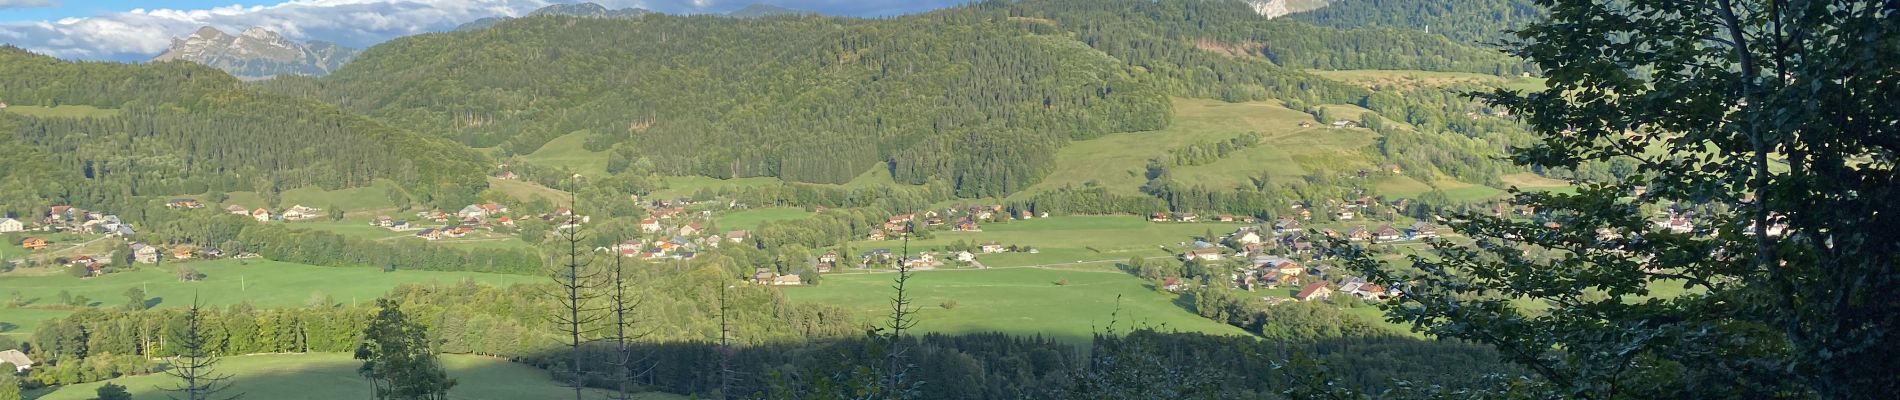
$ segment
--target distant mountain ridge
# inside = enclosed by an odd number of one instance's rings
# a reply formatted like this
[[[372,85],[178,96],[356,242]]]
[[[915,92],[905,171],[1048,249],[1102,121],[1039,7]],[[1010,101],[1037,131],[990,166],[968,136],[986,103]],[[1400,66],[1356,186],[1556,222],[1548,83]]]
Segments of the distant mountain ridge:
[[[275,32],[257,27],[248,28],[237,35],[231,35],[207,25],[186,37],[174,39],[171,47],[153,59],[154,62],[179,60],[193,62],[219,69],[243,79],[262,79],[284,74],[321,76],[337,69],[360,53],[359,49],[344,47],[331,42],[315,41],[300,44],[285,38]]]
[[[525,17],[542,16],[566,16],[588,18],[626,19],[633,19],[658,12],[640,8],[611,9],[596,3],[589,3],[561,4],[551,5],[529,12]],[[504,21],[514,19],[514,17],[488,17],[469,22],[456,27],[452,31],[461,32],[476,31],[486,29]]]

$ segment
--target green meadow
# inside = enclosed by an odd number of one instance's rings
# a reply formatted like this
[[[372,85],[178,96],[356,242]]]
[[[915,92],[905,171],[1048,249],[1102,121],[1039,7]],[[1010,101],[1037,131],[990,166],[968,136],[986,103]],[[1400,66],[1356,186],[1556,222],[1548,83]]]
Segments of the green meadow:
[[[522,158],[536,165],[569,169],[577,173],[589,176],[606,176],[608,153],[589,151],[584,147],[587,137],[592,134],[587,131],[576,131],[553,139],[534,152]]]
[[[147,305],[154,307],[187,307],[194,298],[207,305],[220,307],[247,302],[261,308],[301,307],[326,296],[338,303],[362,303],[378,298],[395,286],[416,283],[452,284],[467,280],[498,286],[540,281],[534,276],[460,272],[420,271],[401,270],[386,272],[373,268],[322,267],[258,259],[244,260],[222,260],[144,265],[134,270],[118,272],[95,278],[78,278],[63,273],[28,276],[0,276],[6,283],[5,295],[10,297],[17,293],[27,306],[56,305],[62,301],[62,291],[76,298],[82,296],[96,307],[119,307],[129,304],[128,289],[141,288],[145,293]],[[45,314],[28,309],[0,309],[0,322],[23,326],[38,322]],[[188,267],[206,275],[202,281],[184,282],[177,278],[177,267]]]
[[[723,230],[752,230],[767,222],[798,219],[809,217],[812,213],[799,208],[780,207],[774,208],[753,209],[720,214],[715,219],[716,226]]]
[[[233,375],[228,394],[242,393],[247,399],[341,399],[372,398],[368,384],[356,371],[362,362],[344,353],[246,355],[222,358],[216,370]],[[530,366],[484,356],[444,354],[440,356],[443,366],[458,383],[449,393],[448,400],[478,400],[547,399],[573,395],[573,391],[552,380],[547,372]],[[115,378],[107,382],[123,386],[138,400],[166,399],[172,394],[158,388],[174,386],[176,378],[161,374]],[[25,398],[43,400],[80,400],[94,398],[95,392],[104,382],[68,386],[28,393]],[[679,399],[683,397],[664,393],[646,393],[633,398],[650,400]],[[609,392],[589,389],[586,393],[587,399],[609,399]]]
[[[1156,291],[1150,284],[1110,266],[1043,268],[1024,267],[977,270],[942,270],[917,272],[909,283],[909,291],[919,309],[917,331],[954,334],[995,331],[1024,335],[1041,335],[1069,342],[1085,342],[1095,333],[1105,331],[1113,320],[1121,332],[1139,324],[1170,330],[1245,336],[1245,331],[1195,315],[1178,296]],[[843,306],[869,319],[888,314],[893,272],[825,275],[818,286],[784,289],[784,293],[794,301],[818,302]],[[954,309],[943,306],[954,299]]]

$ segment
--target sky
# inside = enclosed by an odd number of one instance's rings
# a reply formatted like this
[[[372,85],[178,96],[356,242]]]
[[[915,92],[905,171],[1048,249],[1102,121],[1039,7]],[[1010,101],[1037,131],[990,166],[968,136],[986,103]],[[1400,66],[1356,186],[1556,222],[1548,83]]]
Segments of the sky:
[[[493,16],[518,16],[551,4],[581,2],[585,0],[0,0],[0,42],[61,58],[85,60],[144,61],[164,51],[174,38],[183,37],[203,26],[212,26],[233,34],[253,26],[266,28],[298,41],[323,40],[361,48],[401,36],[447,30],[466,22]],[[755,2],[834,15],[873,17],[915,13],[960,3],[964,0],[592,0],[613,9],[637,7],[677,14],[730,12]]]

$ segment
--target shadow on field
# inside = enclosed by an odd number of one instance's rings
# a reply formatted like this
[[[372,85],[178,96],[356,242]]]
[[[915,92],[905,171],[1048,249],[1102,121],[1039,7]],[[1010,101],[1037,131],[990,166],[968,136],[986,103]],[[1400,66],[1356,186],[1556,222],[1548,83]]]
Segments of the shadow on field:
[[[1273,393],[1288,387],[1278,367],[1297,354],[1333,366],[1333,377],[1342,384],[1376,391],[1396,388],[1396,381],[1427,382],[1455,388],[1476,382],[1484,374],[1523,372],[1499,362],[1496,353],[1486,346],[1396,336],[1333,338],[1291,341],[1270,341],[1255,337],[1118,329],[1123,336],[1101,336],[1075,341],[1046,337],[1017,337],[999,333],[933,334],[905,338],[901,345],[909,378],[926,382],[922,399],[1007,398],[1045,398],[1096,368],[1167,369],[1211,376],[1244,393]],[[733,378],[730,395],[748,395],[783,390],[802,393],[851,380],[890,363],[878,341],[856,338],[779,343],[749,343],[724,349],[711,342],[640,343],[630,349],[639,371],[638,385],[645,390],[706,396],[717,394],[722,382],[722,365],[729,365]],[[595,343],[581,353],[588,386],[607,388],[620,370],[609,364],[617,358],[610,343]],[[570,355],[563,349],[520,358],[523,362],[547,368],[558,382],[570,380]],[[1129,354],[1140,354],[1141,363],[1128,363]]]

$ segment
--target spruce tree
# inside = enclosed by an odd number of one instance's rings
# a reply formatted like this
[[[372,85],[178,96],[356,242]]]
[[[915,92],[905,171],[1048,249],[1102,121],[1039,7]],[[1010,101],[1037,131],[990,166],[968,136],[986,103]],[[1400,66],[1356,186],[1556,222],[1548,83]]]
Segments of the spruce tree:
[[[180,325],[174,327],[171,339],[178,350],[163,373],[178,379],[178,383],[164,390],[176,393],[184,397],[172,396],[176,400],[227,400],[241,398],[242,394],[223,394],[230,389],[232,375],[219,373],[214,369],[220,359],[212,350],[210,340],[210,330],[216,328],[205,322],[201,304],[195,297],[191,306],[186,311]]]

